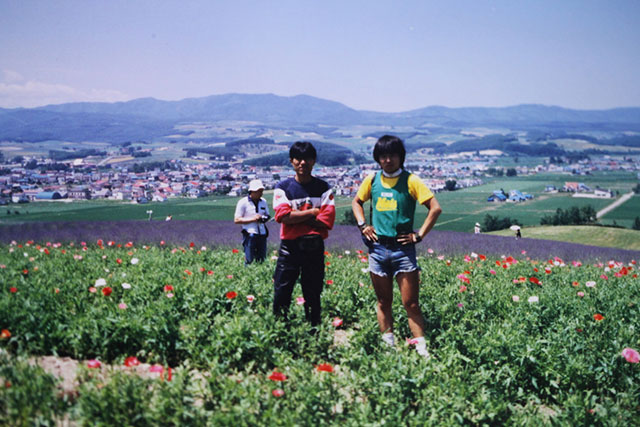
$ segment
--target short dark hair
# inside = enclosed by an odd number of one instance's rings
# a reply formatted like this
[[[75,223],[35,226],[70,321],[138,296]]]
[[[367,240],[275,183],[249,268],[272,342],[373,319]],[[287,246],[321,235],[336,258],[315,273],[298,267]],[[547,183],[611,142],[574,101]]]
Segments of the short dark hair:
[[[402,169],[406,155],[406,152],[403,141],[399,138],[395,136],[391,135],[384,135],[379,138],[374,147],[373,154],[374,159],[378,164],[380,156],[387,154],[398,154],[400,157],[400,166]]]
[[[316,160],[317,154],[315,147],[309,142],[303,141],[297,141],[290,147],[289,154],[290,159],[311,159]]]

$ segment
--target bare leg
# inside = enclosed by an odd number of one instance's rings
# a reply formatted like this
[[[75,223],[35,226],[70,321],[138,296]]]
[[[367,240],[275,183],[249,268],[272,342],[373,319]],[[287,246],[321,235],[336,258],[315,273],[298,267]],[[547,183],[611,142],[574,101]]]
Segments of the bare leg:
[[[418,270],[408,273],[400,273],[395,276],[401,293],[402,302],[408,315],[408,321],[409,327],[415,339],[416,338],[424,336],[424,319],[419,304],[419,272]]]
[[[392,332],[393,330],[392,301],[393,299],[393,282],[391,278],[380,276],[370,273],[371,280],[377,297],[377,318],[381,333]]]

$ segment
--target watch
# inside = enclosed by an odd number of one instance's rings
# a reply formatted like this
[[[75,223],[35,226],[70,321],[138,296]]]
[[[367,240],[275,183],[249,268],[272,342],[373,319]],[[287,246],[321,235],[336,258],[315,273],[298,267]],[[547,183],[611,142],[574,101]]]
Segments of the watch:
[[[362,230],[365,226],[366,228],[366,222],[364,221],[360,222],[359,220],[357,224],[357,225],[360,230]]]

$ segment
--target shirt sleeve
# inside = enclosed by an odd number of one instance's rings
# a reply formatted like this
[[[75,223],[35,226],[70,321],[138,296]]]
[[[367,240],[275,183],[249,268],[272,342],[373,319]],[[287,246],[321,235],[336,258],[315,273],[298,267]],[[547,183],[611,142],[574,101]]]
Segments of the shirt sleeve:
[[[323,193],[321,198],[320,213],[316,216],[316,220],[326,225],[328,229],[332,229],[335,221],[335,205],[334,196],[332,191],[333,190],[329,189]]]
[[[357,192],[357,196],[360,200],[364,202],[368,201],[371,197],[371,192],[372,182],[374,175],[375,174],[373,174],[366,177],[361,184]]]
[[[264,203],[265,211],[266,214],[269,215],[270,215],[270,212],[268,204],[266,201],[267,200],[262,199]]]
[[[275,220],[281,224],[282,219],[292,211],[291,203],[287,197],[285,191],[281,188],[277,188],[274,190],[273,203],[274,210],[275,216]]]
[[[420,204],[422,204],[427,201],[434,197],[434,195],[430,189],[424,183],[418,176],[412,173],[409,177],[408,181],[409,191],[412,197]]]
[[[236,219],[244,217],[244,207],[243,198],[241,198],[237,203],[234,216],[234,219]]]

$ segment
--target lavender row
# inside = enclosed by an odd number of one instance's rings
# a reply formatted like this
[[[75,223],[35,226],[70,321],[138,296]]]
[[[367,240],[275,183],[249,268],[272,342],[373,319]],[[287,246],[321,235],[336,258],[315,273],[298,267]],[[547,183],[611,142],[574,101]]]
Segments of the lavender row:
[[[230,221],[201,221],[123,221],[101,222],[47,222],[0,226],[0,243],[8,243],[12,241],[22,242],[30,240],[41,243],[48,242],[82,242],[93,243],[100,239],[120,243],[182,245],[193,243],[198,246],[217,247],[239,247],[241,239],[240,228]],[[640,260],[640,252],[636,251],[526,238],[517,240],[512,237],[496,236],[449,231],[437,231],[433,230],[418,247],[419,253],[429,256],[433,254],[451,256],[475,252],[479,254],[498,256],[506,255],[517,256],[524,254],[533,259],[546,259],[557,257],[567,260],[593,261],[597,260],[606,261],[613,259],[620,261]],[[356,226],[336,225],[325,244],[329,250],[366,250]],[[268,243],[274,247],[279,243],[278,227],[272,224]]]

